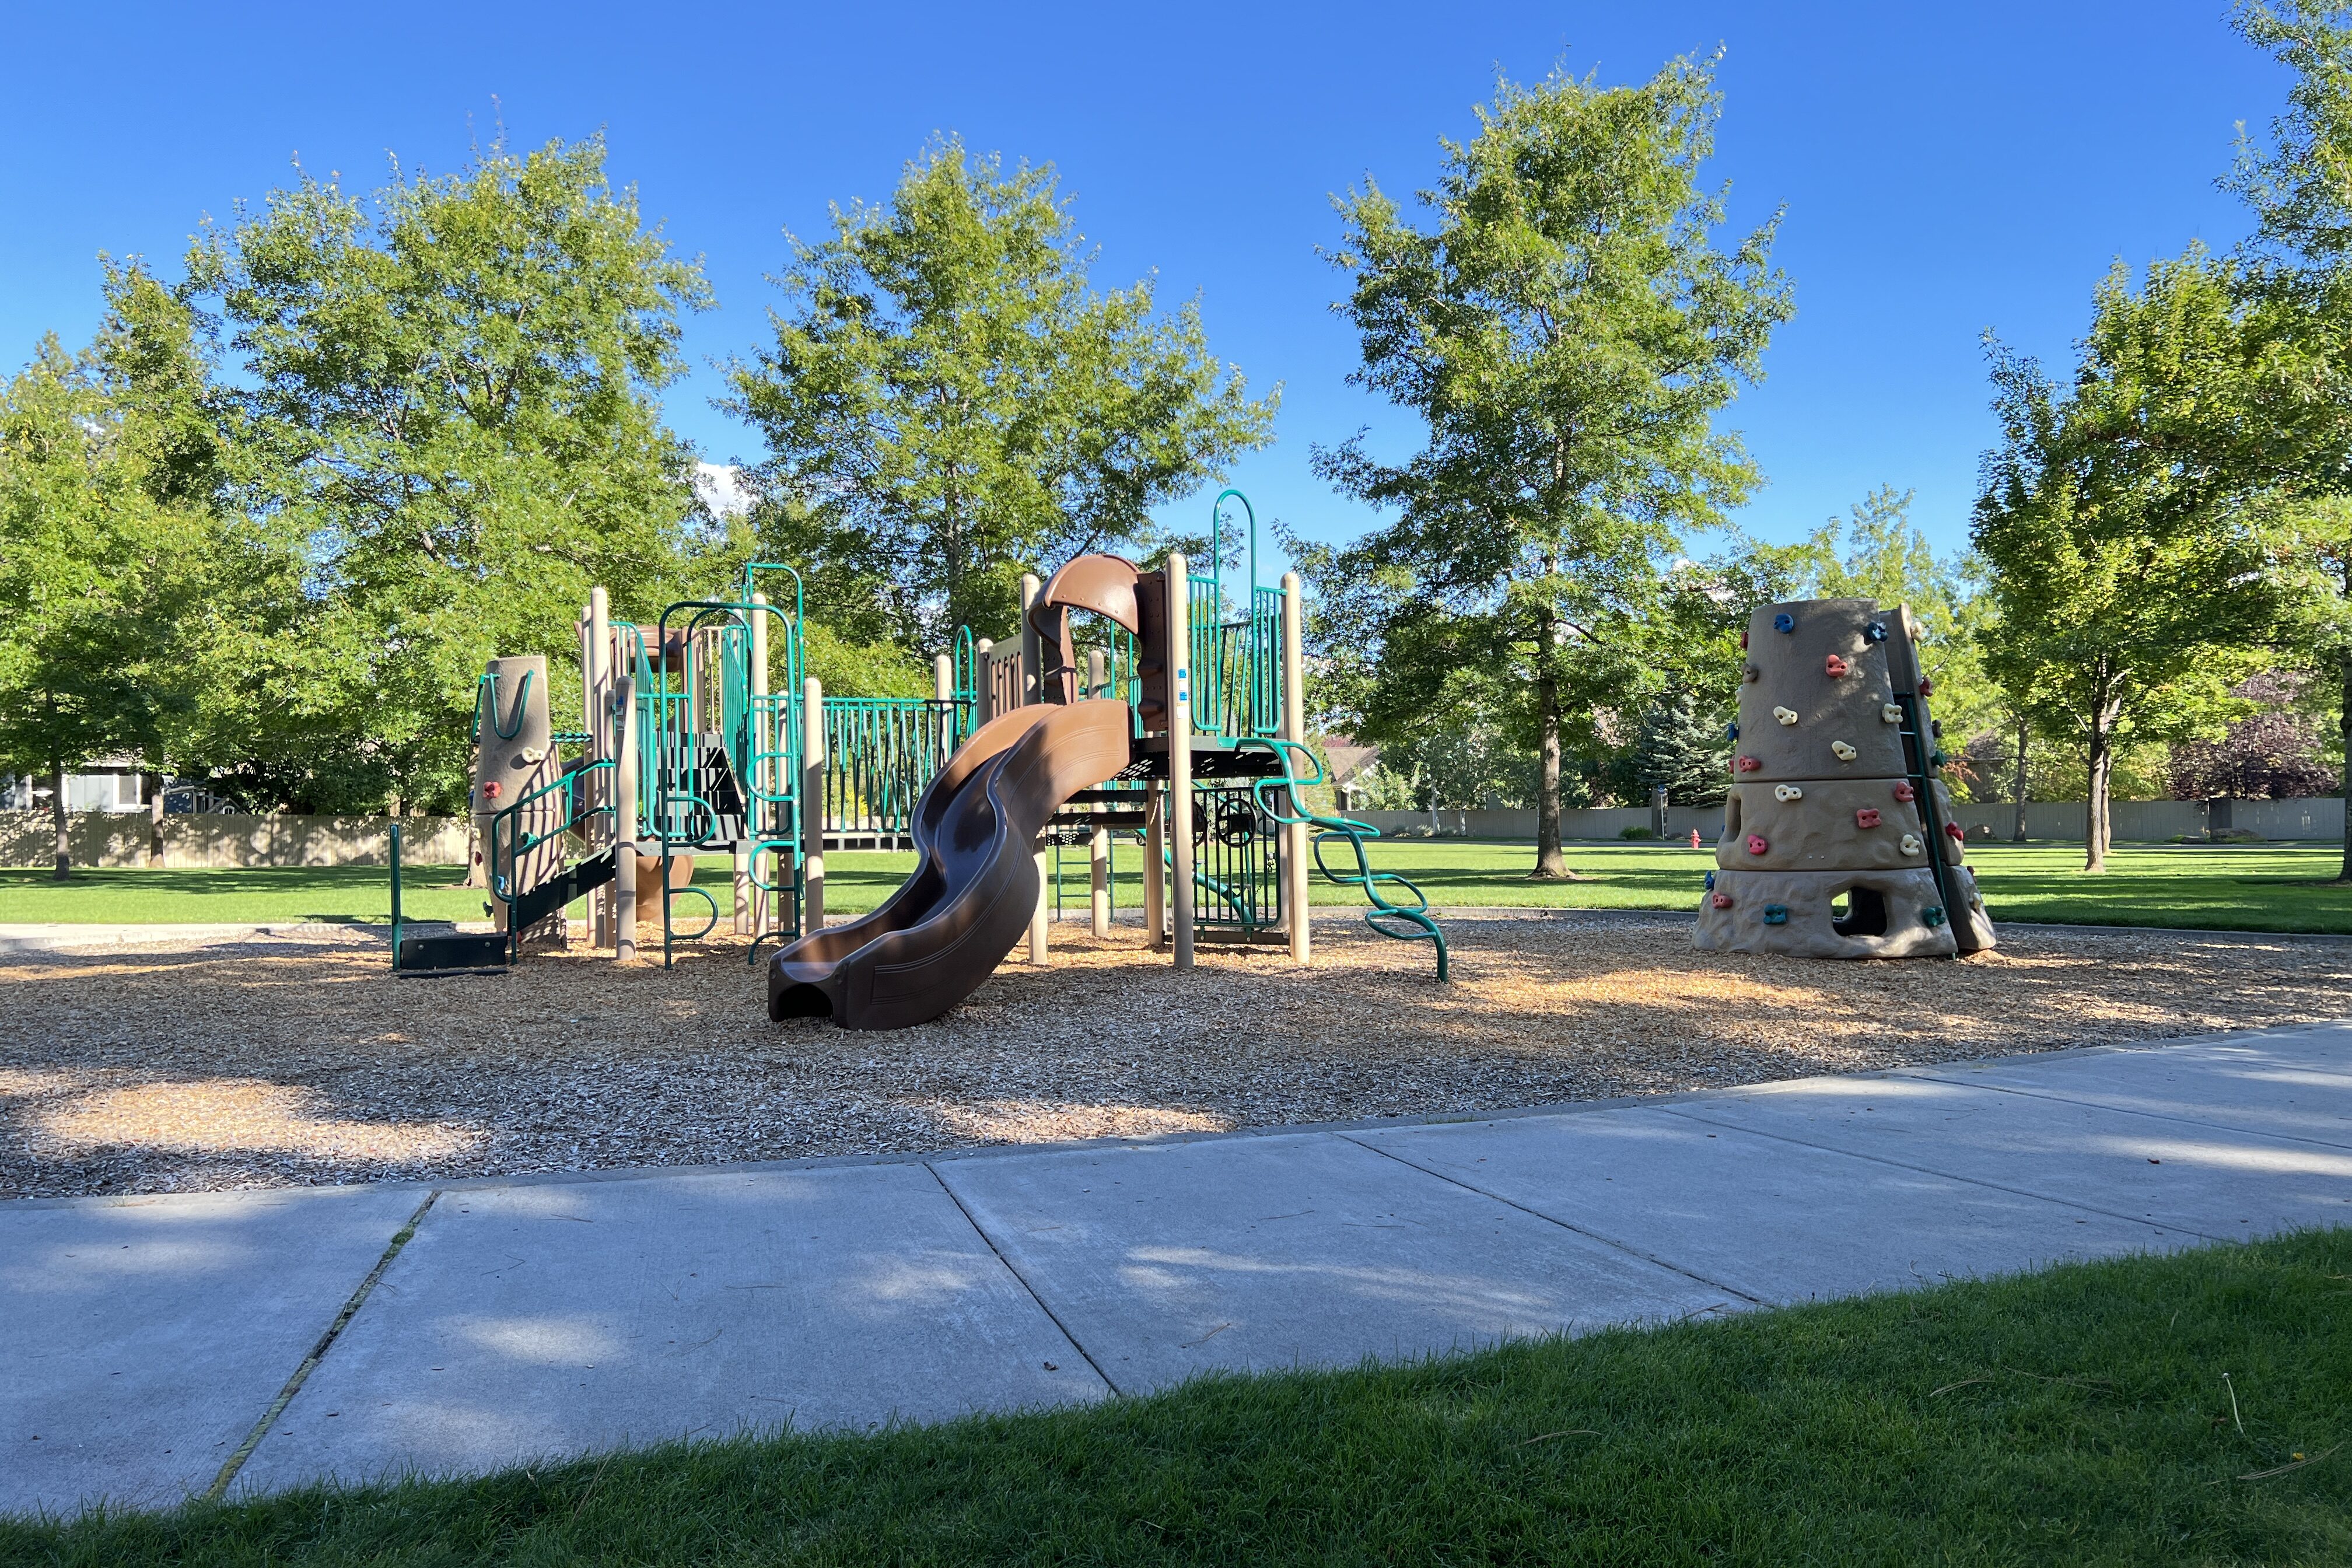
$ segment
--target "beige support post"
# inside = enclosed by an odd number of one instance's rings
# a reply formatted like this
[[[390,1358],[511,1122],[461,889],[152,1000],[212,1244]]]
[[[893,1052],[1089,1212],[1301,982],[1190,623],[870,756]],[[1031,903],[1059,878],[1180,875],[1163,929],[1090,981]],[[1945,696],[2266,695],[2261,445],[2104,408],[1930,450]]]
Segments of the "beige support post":
[[[936,656],[934,667],[935,699],[940,706],[939,719],[938,758],[942,765],[952,753],[954,746],[955,714],[954,710],[953,664],[950,655],[943,652]]]
[[[1108,937],[1111,923],[1110,871],[1110,834],[1108,828],[1097,827],[1090,834],[1089,849],[1091,933],[1097,939]],[[1106,660],[1100,649],[1088,652],[1086,696],[1091,699],[1104,695],[1107,684]],[[1100,802],[1092,806],[1093,813],[1099,816],[1106,808]]]
[[[1281,636],[1283,693],[1282,731],[1285,740],[1302,743],[1306,738],[1302,585],[1299,575],[1292,571],[1281,578]],[[1303,967],[1311,963],[1307,826],[1302,822],[1286,826],[1286,898],[1289,904],[1289,944],[1292,962]],[[1288,807],[1291,816],[1305,816],[1306,803],[1293,797]],[[1305,760],[1295,752],[1288,760],[1295,772]]]
[[[976,641],[976,724],[984,724],[997,716],[993,710],[993,687],[991,660],[993,646],[993,639],[981,638]]]
[[[634,666],[642,650],[642,640],[628,661],[615,658],[613,666],[614,685],[622,709],[616,724],[618,750],[614,777],[615,862],[614,947],[616,963],[635,958],[637,914],[638,761],[639,742]]]
[[[804,679],[803,720],[803,751],[800,791],[803,864],[803,936],[823,929],[824,916],[824,784],[825,748],[821,681],[813,676]]]
[[[752,798],[746,802],[745,833],[752,885],[750,890],[750,931],[755,934],[774,925],[770,892],[761,883],[774,881],[772,876],[762,877],[762,860],[772,857],[773,849],[761,850],[753,847],[770,836],[772,805],[759,796],[773,793],[773,761],[761,759],[760,752],[773,751],[773,713],[764,705],[772,691],[770,687],[767,600],[763,593],[754,592],[749,600],[752,606],[749,641],[750,664],[749,676],[752,704],[750,743]]]
[[[1043,588],[1040,581],[1034,574],[1024,574],[1021,579],[1021,621],[1020,629],[1021,669],[1020,689],[1022,704],[1025,706],[1043,701],[1042,668],[1043,660],[1041,640],[1030,618],[1030,614]]]
[[[1192,729],[1190,679],[1189,570],[1183,554],[1171,551],[1167,558],[1168,606],[1166,665],[1170,677],[1168,833],[1171,841],[1173,963],[1178,970],[1189,970],[1194,966],[1194,858],[1191,742]]]
[[[583,670],[584,696],[583,728],[590,736],[588,762],[607,762],[614,757],[614,720],[610,710],[613,666],[608,592],[601,586],[593,588],[587,614],[586,656]],[[614,885],[597,889],[590,900],[592,946],[609,949],[614,940]],[[592,848],[608,848],[617,841],[617,825],[614,816],[596,817],[590,842]],[[596,774],[588,793],[593,804],[609,807],[614,804],[615,794],[609,770]]]
[[[1024,574],[1021,579],[1020,665],[1019,680],[1020,700],[1024,707],[1043,700],[1041,641],[1029,616],[1043,588],[1040,580],[1034,574]],[[1050,848],[1041,846],[1034,856],[1038,875],[1038,890],[1029,926],[1029,963],[1041,966],[1046,963],[1051,911]]]

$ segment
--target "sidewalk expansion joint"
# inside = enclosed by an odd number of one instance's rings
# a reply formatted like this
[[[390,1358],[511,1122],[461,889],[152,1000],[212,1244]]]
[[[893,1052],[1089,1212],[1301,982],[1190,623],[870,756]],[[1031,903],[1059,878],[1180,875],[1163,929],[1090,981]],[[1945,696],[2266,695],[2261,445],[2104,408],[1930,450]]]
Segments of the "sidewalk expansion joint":
[[[1087,1363],[1115,1397],[1125,1397],[1125,1392],[1109,1376],[1098,1361],[1045,1301],[1022,1270],[1009,1259],[939,1171],[927,1160],[923,1164],[982,1240],[1069,1343]]]
[[[320,1363],[416,1230],[439,1195],[439,1188],[432,1189],[393,1237],[371,1270],[353,1291],[329,1327],[290,1376],[253,1428],[228,1458],[201,1497],[206,1501],[217,1500],[225,1495],[239,1471]]]
[[[2347,1142],[2240,1126],[2206,1118],[2122,1106],[2044,1089],[2022,1088],[2012,1084],[1990,1084],[1957,1076],[1942,1076],[1932,1071],[1912,1075],[1921,1080],[1976,1090],[1993,1089],[2005,1093],[2099,1110],[2127,1114],[2198,1128],[2306,1143],[2331,1149],[2352,1148]]]
[[[1670,1259],[1637,1248],[1563,1220],[1447,1173],[1422,1164],[1342,1131],[1333,1135],[1412,1170],[1490,1200],[1624,1254],[1662,1268],[1757,1306],[1771,1305],[1761,1298],[1691,1269]]]

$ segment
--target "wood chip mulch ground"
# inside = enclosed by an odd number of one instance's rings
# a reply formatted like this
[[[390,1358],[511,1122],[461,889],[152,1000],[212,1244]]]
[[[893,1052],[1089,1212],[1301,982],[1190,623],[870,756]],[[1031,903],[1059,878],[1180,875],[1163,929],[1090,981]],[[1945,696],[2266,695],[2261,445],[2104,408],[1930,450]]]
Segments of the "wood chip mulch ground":
[[[1059,929],[1049,969],[1011,962],[967,1004],[933,1026],[885,1035],[766,1020],[762,973],[723,944],[696,951],[669,971],[575,953],[537,956],[504,975],[395,979],[381,942],[358,937],[182,951],[18,954],[0,961],[0,1196],[234,1188],[764,1160],[1506,1109],[2336,1017],[2352,1014],[2352,945],[2095,933],[2012,936],[2000,951],[1959,962],[1806,962],[1693,952],[1686,921],[1601,922],[1552,917],[1454,922],[1454,984],[1434,984],[1427,948],[1318,924],[1316,967],[1297,972],[1281,952],[1202,949],[1198,970],[1180,976],[1129,928],[1099,942]]]

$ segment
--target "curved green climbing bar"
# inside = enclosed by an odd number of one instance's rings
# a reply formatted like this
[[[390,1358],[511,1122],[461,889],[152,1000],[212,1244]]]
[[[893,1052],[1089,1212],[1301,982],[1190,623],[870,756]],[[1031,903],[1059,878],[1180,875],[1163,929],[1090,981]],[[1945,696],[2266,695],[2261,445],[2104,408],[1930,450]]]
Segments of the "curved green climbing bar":
[[[1373,907],[1363,913],[1366,923],[1378,933],[1397,941],[1429,941],[1434,947],[1439,982],[1450,979],[1449,952],[1443,931],[1429,912],[1427,897],[1418,886],[1399,873],[1376,871],[1370,867],[1363,840],[1381,836],[1377,826],[1342,817],[1323,816],[1307,810],[1300,791],[1323,784],[1325,776],[1320,760],[1303,742],[1271,737],[1244,737],[1239,744],[1263,746],[1273,753],[1282,769],[1281,776],[1260,779],[1252,787],[1259,810],[1280,826],[1306,826],[1315,830],[1315,868],[1335,885],[1360,889]],[[1324,861],[1324,845],[1343,840],[1352,847],[1357,867],[1355,872],[1335,871]],[[1304,754],[1314,766],[1314,777],[1301,779],[1294,772],[1289,754],[1294,750]],[[1387,884],[1404,888],[1415,900],[1411,906],[1391,901],[1379,890]],[[1268,798],[1268,790],[1282,788],[1297,812],[1286,812]],[[1303,909],[1295,918],[1307,918]]]

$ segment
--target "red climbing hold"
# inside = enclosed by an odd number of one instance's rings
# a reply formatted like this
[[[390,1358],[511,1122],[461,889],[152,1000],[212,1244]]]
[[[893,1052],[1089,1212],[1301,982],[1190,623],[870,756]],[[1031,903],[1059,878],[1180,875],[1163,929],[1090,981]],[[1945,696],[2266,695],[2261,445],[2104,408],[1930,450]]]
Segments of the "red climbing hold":
[[[1882,816],[1879,808],[1857,808],[1855,815],[1857,826],[1861,828],[1874,828],[1881,826]]]
[[[1832,679],[1842,678],[1848,674],[1851,668],[1847,660],[1836,654],[1831,654],[1826,657],[1825,665],[1826,674]]]
[[[1966,829],[1957,823],[1946,823],[1943,829],[1947,835],[1956,839],[1965,842],[1966,837]]]
[[[1933,691],[1933,684],[1931,679],[1923,676],[1918,684],[1918,695],[1922,697],[1931,696]]]
[[[1733,899],[1727,894],[1718,891],[1711,895],[1712,905],[1715,909],[1722,910],[1733,907]]]
[[[483,784],[482,793],[487,799],[497,799],[502,792],[502,784],[497,781],[492,781]]]
[[[1762,764],[1759,760],[1752,756],[1741,756],[1737,759],[1735,765],[1737,771],[1743,772],[1760,771]]]
[[[1899,802],[1908,803],[1916,799],[1916,791],[1913,785],[1907,782],[1898,782],[1893,787],[1893,797]]]
[[[1769,847],[1767,839],[1763,836],[1750,834],[1747,839],[1747,849],[1752,855],[1760,856],[1766,853]]]
[[[1739,645],[1744,651],[1749,645],[1748,635],[1744,629],[1740,635]]]

